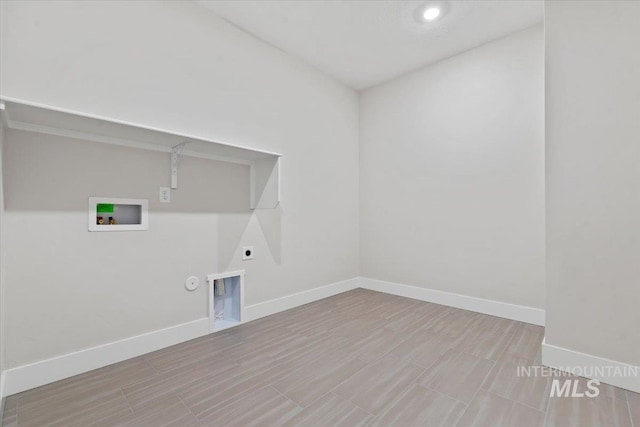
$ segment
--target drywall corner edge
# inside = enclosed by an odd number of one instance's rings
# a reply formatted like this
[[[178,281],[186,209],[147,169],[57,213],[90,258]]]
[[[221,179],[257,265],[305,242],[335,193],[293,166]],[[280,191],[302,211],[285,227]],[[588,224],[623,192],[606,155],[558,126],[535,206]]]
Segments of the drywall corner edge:
[[[583,377],[597,380],[603,383],[635,392],[640,394],[640,366],[636,366],[584,353],[553,345],[547,343],[545,337],[542,343],[542,364],[545,366],[567,372],[571,372]],[[624,374],[635,373],[635,375],[618,375],[618,373]]]
[[[545,310],[541,309],[463,295],[414,286],[361,277],[360,280],[360,287],[371,290],[443,305],[523,322],[541,326],[545,325]]]

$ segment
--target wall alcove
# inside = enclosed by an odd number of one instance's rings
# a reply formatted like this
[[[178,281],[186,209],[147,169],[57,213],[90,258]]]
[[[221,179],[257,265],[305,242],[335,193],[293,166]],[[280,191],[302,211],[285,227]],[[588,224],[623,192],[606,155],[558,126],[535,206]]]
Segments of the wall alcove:
[[[33,103],[11,98],[1,98],[0,104],[6,124],[8,128],[76,138],[104,143],[165,152],[173,154],[171,166],[173,176],[177,176],[177,164],[173,160],[179,150],[179,155],[183,155],[249,165],[250,169],[250,209],[274,209],[280,204],[280,162],[281,154],[277,153],[214,140],[198,136],[183,134],[133,123]]]

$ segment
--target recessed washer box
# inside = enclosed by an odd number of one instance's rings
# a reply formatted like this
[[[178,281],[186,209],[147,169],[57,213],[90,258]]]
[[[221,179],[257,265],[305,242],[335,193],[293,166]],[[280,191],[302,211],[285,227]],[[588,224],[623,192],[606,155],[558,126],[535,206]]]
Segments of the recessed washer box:
[[[108,198],[102,197],[89,197],[88,222],[88,230],[101,232],[106,231],[133,231],[148,230],[148,200],[141,199]]]

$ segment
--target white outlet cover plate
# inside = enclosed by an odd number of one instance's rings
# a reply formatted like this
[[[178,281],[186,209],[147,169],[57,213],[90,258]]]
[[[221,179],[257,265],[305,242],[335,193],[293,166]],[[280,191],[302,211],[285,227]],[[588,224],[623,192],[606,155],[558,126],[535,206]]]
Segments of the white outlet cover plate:
[[[171,199],[171,189],[168,187],[160,187],[159,190],[159,201],[162,203],[170,203]]]
[[[242,248],[242,260],[250,260],[254,259],[254,247],[252,246],[245,246],[243,247]],[[246,254],[249,253],[249,255]]]
[[[186,279],[185,284],[186,289],[190,291],[193,291],[197,289],[199,285],[199,278],[195,276],[191,276]]]

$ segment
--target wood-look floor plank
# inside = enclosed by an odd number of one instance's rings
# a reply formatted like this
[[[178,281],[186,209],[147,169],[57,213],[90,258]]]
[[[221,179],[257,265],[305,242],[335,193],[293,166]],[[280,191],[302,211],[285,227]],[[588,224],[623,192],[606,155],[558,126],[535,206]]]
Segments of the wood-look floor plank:
[[[553,427],[570,427],[591,426],[614,427],[632,427],[629,408],[626,399],[620,399],[610,396],[611,392],[600,393],[597,397],[550,397],[546,419],[546,426]],[[565,380],[578,381],[577,392],[583,393],[588,390],[586,378],[571,377],[563,377],[560,381],[564,382]]]
[[[517,377],[517,366],[540,365],[540,345],[545,332],[543,327],[362,289],[357,289],[187,342],[6,398],[2,424],[6,427],[47,427],[218,426],[222,425],[357,426],[361,425],[398,426],[506,425],[519,427],[578,426],[640,427],[640,395],[602,384],[598,398],[549,397],[550,377]],[[581,379],[579,391],[585,389],[586,380]]]
[[[284,375],[287,371],[285,367],[271,362],[261,362],[247,367],[240,366],[231,369],[227,372],[216,376],[214,380],[205,378],[177,388],[176,393],[199,419],[205,418],[210,414],[225,406],[243,398],[255,390],[271,383]]]
[[[394,347],[408,338],[404,335],[384,328],[379,328],[363,336],[353,337],[347,345],[342,349],[367,363],[371,362],[386,354]]]
[[[495,394],[521,403],[541,411],[545,411],[548,403],[552,377],[535,375],[534,367],[539,365],[529,360],[513,355],[505,354],[499,359],[483,385],[487,390]],[[530,376],[526,376],[527,368],[532,368],[529,369]],[[520,376],[518,371],[520,368]]]
[[[409,335],[407,339],[396,346],[389,351],[388,355],[396,357],[401,360],[413,363],[426,368],[430,367],[434,363],[453,345],[454,341],[452,338],[427,330],[419,330],[418,332]]]
[[[239,427],[245,427],[282,426],[296,416],[303,409],[291,400],[284,396],[271,386],[260,388],[249,393],[241,399],[237,400],[226,406],[206,415],[200,419],[200,425]]]
[[[514,403],[513,401],[491,393],[481,389],[475,396],[456,425],[456,427],[506,427],[509,420],[509,416]]]
[[[286,424],[289,427],[297,426],[302,427],[306,426],[327,427],[357,427],[366,425],[372,416],[351,402],[333,393],[328,393],[309,406],[305,408],[295,417]]]
[[[480,387],[491,370],[495,362],[450,349],[421,376],[418,381],[419,384],[437,391],[460,401],[467,403],[471,401],[476,392]]]
[[[536,325],[524,324],[514,339],[510,342],[505,351],[508,354],[518,356],[536,363],[541,363],[541,344],[544,337],[544,328]]]
[[[274,358],[275,361],[288,367],[290,371],[305,366],[315,366],[321,360],[326,358],[331,354],[346,346],[349,342],[349,338],[326,334],[322,336],[298,346],[295,348]]]
[[[366,364],[358,359],[346,353],[337,351],[328,355],[326,359],[320,361],[313,367],[305,366],[298,369],[285,376],[283,379],[275,383],[274,387],[301,406],[305,407],[310,405],[363,368]]]
[[[545,412],[540,411],[516,402],[513,406],[510,412],[509,417],[506,423],[506,426],[528,427],[543,427],[545,419]]]
[[[370,364],[345,381],[334,390],[336,394],[350,400],[354,403],[368,412],[375,415],[389,402],[408,388],[425,369],[417,365],[405,362],[395,357],[384,357],[374,363]]]
[[[167,348],[142,356],[157,372],[162,372],[175,369],[181,366],[187,366],[206,363],[205,359],[217,356],[221,352],[225,351],[241,343],[243,338],[236,334],[225,331],[219,333],[196,339]]]
[[[418,385],[414,383],[409,390],[391,403],[376,417],[370,425],[379,427],[398,426],[414,426],[447,427],[455,425],[456,421],[465,409],[465,404],[437,392]]]
[[[640,393],[635,393],[630,391],[626,391],[628,404],[630,410],[630,414],[634,427],[640,427]]]
[[[154,377],[156,373],[146,361],[140,358],[136,358],[89,372],[24,392],[17,395],[19,406],[26,409],[32,406],[55,406],[67,401],[85,398],[89,395],[114,391],[123,386]]]
[[[18,423],[17,418],[17,395],[9,396],[5,399],[4,411],[1,417],[2,425],[4,427],[17,427]]]
[[[502,355],[512,340],[519,332],[522,328],[523,324],[518,322],[495,318],[491,316],[487,316],[474,324],[456,340],[452,346],[456,350],[474,355],[485,359],[496,360]]]
[[[55,426],[66,427],[83,427],[89,424],[118,414],[126,414],[131,413],[131,409],[121,391],[119,389],[102,393],[90,393],[81,398],[77,397],[72,400],[62,401],[52,404],[37,406],[32,406],[29,410],[21,411],[18,416],[18,425],[22,427],[51,427]]]
[[[410,307],[396,316],[388,319],[385,324],[385,328],[399,333],[407,334],[407,335],[419,332],[427,327],[438,318],[444,315],[449,308],[444,306],[429,303],[420,302]]]
[[[451,308],[441,315],[432,320],[427,327],[431,331],[454,338],[458,338],[470,329],[476,321],[482,318],[482,314],[475,313],[454,308]]]
[[[122,389],[126,397],[134,410],[141,408],[156,401],[161,398],[174,393],[178,390],[186,387],[190,384],[203,383],[215,383],[218,377],[226,375],[240,365],[231,360],[221,359],[199,367],[196,369],[192,367],[178,366],[175,370],[168,371],[132,385],[124,386]]]

